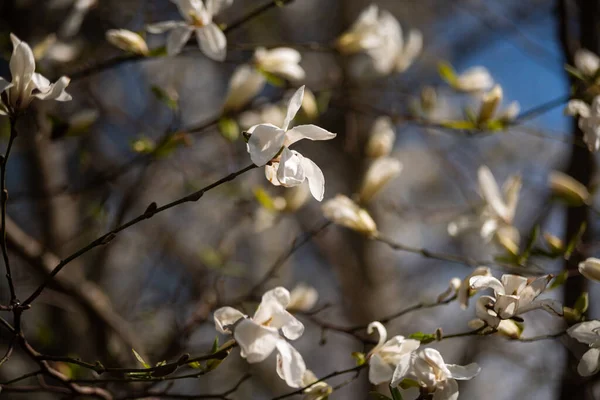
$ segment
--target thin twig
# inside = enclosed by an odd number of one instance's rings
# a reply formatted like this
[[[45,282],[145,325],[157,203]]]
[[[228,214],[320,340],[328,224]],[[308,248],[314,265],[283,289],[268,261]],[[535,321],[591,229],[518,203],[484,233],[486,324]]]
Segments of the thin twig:
[[[0,198],[1,220],[0,244],[5,265],[6,275],[11,297],[10,304],[14,306],[17,302],[17,297],[12,277],[6,239],[6,212],[8,197],[8,192],[6,186],[6,174],[7,164],[14,141],[17,136],[16,123],[18,119],[14,116],[10,116],[10,136],[5,155],[0,160]]]

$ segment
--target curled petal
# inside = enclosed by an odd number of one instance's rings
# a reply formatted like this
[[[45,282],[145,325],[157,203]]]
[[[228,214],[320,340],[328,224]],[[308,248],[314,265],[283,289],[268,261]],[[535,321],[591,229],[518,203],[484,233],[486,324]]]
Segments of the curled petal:
[[[308,181],[310,191],[314,198],[318,201],[322,201],[324,196],[325,186],[325,182],[323,173],[321,169],[311,160],[305,157],[301,157],[301,166],[304,172],[305,177]]]
[[[214,317],[216,329],[221,333],[232,333],[228,327],[234,324],[239,320],[246,317],[243,313],[231,307],[223,307],[218,309],[214,313]]]
[[[283,339],[277,341],[276,346],[278,351],[277,358],[277,365],[276,370],[279,376],[291,387],[296,388],[303,387],[303,380],[306,369],[305,363],[300,353],[296,349]]]
[[[234,337],[242,351],[242,356],[246,358],[249,363],[255,363],[263,361],[272,353],[276,346],[277,341],[281,339],[277,329],[260,325],[249,319],[244,319],[238,323],[234,331]]]
[[[481,276],[476,276],[469,278],[469,284],[470,288],[477,291],[483,289],[492,288],[496,294],[504,294],[504,287],[500,281],[494,277],[490,276],[483,275]]]
[[[376,329],[377,331],[379,336],[378,343],[372,352],[376,352],[376,349],[380,348],[386,342],[387,338],[387,330],[383,324],[377,321],[374,321],[369,324],[367,328],[367,332],[369,335],[373,334]]]
[[[290,151],[287,147],[284,147],[281,156],[279,167],[277,173],[277,178],[282,185],[288,187],[298,186],[305,181],[306,177],[302,164],[303,156],[294,151]]]
[[[263,124],[250,128],[248,131],[252,133],[248,142],[248,150],[252,161],[255,165],[260,166],[264,165],[269,161],[275,157],[282,147],[285,139],[285,131],[271,124]]]
[[[200,49],[208,57],[216,61],[224,61],[226,57],[227,45],[227,41],[224,33],[216,24],[212,23],[204,27],[196,29],[196,34]]]

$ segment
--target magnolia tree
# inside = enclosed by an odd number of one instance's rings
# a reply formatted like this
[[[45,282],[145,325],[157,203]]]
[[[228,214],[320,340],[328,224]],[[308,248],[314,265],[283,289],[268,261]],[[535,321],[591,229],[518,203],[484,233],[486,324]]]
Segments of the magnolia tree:
[[[543,187],[548,199],[532,219],[524,217],[521,194],[535,185],[503,152],[482,155],[476,167],[453,180],[468,200],[468,207],[454,204],[440,219],[435,209],[440,203],[413,205],[407,218],[391,189],[412,176],[427,179],[428,162],[417,161],[398,131],[407,126],[421,126],[423,136],[468,141],[501,136],[558,106],[576,121],[575,148],[588,159],[600,149],[600,59],[593,49],[566,47],[572,87],[568,94],[522,111],[515,100],[504,105],[504,91],[486,67],[474,65],[459,72],[431,51],[419,26],[402,27],[394,14],[378,4],[367,5],[328,42],[249,44],[237,32],[280,11],[293,19],[305,0],[279,0],[240,5],[235,0],[170,0],[165,18],[145,21],[145,29],[135,32],[122,25],[104,33],[114,55],[73,69],[71,65],[86,54],[76,40],[87,20],[101,10],[99,2],[76,0],[58,29],[41,40],[4,33],[10,73],[0,78],[0,114],[6,130],[4,152],[0,160],[1,246],[5,271],[0,308],[0,329],[4,356],[0,360],[0,395],[6,398],[193,399],[457,399],[462,391],[479,380],[483,393],[470,398],[500,398],[507,388],[487,384],[513,378],[514,372],[488,363],[478,364],[476,354],[463,351],[486,345],[525,348],[543,340],[545,352],[558,353],[566,347],[565,380],[585,387],[600,370],[600,321],[589,317],[586,282],[600,282],[600,263],[587,215],[597,216],[593,188],[577,168],[550,171]],[[111,86],[136,65],[149,65],[156,77],[168,69],[178,75],[178,61],[201,65],[201,74],[226,75],[226,91],[194,90],[208,104],[217,103],[215,115],[194,125],[181,123],[187,100],[174,87],[155,85],[140,94],[156,99],[154,112],[174,119],[161,137],[144,133],[100,145],[96,153],[80,151],[78,168],[55,162],[63,148],[93,141],[105,114],[126,114]],[[410,277],[402,268],[418,259],[424,260],[421,269],[437,263],[448,268],[405,285],[406,296],[395,285],[390,296],[380,298],[384,281]],[[391,83],[425,64],[425,55],[435,58],[439,76],[428,82],[410,82],[414,96],[407,101]],[[368,246],[397,263],[398,271],[380,269],[376,278],[363,267]],[[549,217],[553,206],[578,211],[579,220],[568,214],[570,229],[557,228]],[[411,220],[425,221],[438,219],[437,239],[422,241]],[[31,151],[36,162],[26,174],[15,160],[13,148]],[[311,246],[335,272],[310,267],[314,263],[303,249]],[[372,90],[389,100],[358,102],[353,94]],[[33,193],[19,192],[27,173],[43,188]],[[127,88],[147,86],[149,77],[128,78]],[[21,203],[37,195],[44,212]],[[217,168],[206,159],[227,159],[227,168]],[[276,32],[283,24],[263,23],[260,29]],[[505,165],[510,177],[498,180],[498,165]],[[291,273],[291,258],[300,263],[296,279]],[[79,208],[85,217],[66,228]],[[305,56],[324,58],[323,64],[305,62]],[[477,251],[455,245],[470,240]],[[476,187],[465,187],[465,175],[477,182]],[[571,287],[563,302],[558,289]],[[326,77],[326,84],[315,84],[317,74]],[[205,138],[210,131],[221,134],[209,141]],[[586,162],[574,156],[572,165]]]

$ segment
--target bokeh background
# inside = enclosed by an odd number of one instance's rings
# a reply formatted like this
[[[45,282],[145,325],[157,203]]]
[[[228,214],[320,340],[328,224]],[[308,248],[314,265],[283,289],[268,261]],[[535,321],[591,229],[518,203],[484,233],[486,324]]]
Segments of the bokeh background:
[[[375,3],[394,14],[405,29],[415,28],[424,32],[424,53],[407,72],[391,77],[359,81],[349,73],[351,60],[326,49],[370,2],[361,0],[295,0],[291,4],[265,12],[228,36],[229,49],[226,63],[213,62],[191,47],[178,56],[128,62],[72,81],[69,87],[74,102],[39,106],[29,134],[20,135],[8,168],[9,212],[13,236],[8,235],[18,290],[27,294],[36,288],[44,271],[43,262],[27,257],[15,242],[33,243],[61,258],[144,210],[152,201],[162,205],[250,164],[243,140],[225,139],[216,125],[234,67],[249,60],[256,46],[274,47],[290,44],[302,52],[307,85],[321,99],[329,98],[328,107],[316,123],[339,135],[334,141],[298,144],[297,149],[320,165],[326,178],[326,200],[338,193],[352,194],[360,184],[366,164],[363,148],[377,109],[393,115],[405,115],[426,85],[437,88],[439,117],[460,118],[464,106],[477,100],[454,94],[437,74],[437,62],[447,60],[459,71],[475,65],[485,66],[504,90],[505,104],[516,99],[524,111],[569,95],[558,2],[545,0],[379,0]],[[257,169],[205,195],[199,202],[180,206],[123,232],[109,245],[95,249],[66,268],[23,320],[27,336],[43,353],[73,355],[110,365],[135,366],[131,346],[151,362],[176,359],[181,353],[207,353],[215,337],[211,308],[248,291],[304,235],[324,223],[319,203],[312,199],[296,213],[268,213],[252,194],[260,187],[274,197],[285,193],[269,184]],[[566,168],[572,148],[573,124],[559,103],[505,132],[472,134],[397,121],[394,156],[404,164],[403,171],[368,208],[386,236],[405,244],[486,259],[500,251],[474,233],[452,238],[447,234],[447,223],[480,204],[475,173],[480,165],[489,165],[500,183],[511,174],[521,173],[524,184],[515,224],[525,234],[542,217],[545,231],[565,235],[565,209],[549,203],[548,171]],[[469,268],[401,252],[331,225],[296,251],[258,293],[280,284],[290,289],[300,282],[316,287],[320,295],[318,307],[329,304],[317,317],[343,326],[362,325],[421,301],[433,301],[453,276],[466,277]],[[78,17],[70,0],[0,0],[0,76],[8,77],[9,31],[39,49],[38,68],[48,76],[69,75],[123,54],[105,41],[104,32],[114,27],[142,31],[147,23],[180,18],[174,5],[166,0],[103,0]],[[467,338],[435,343],[447,362],[462,364],[476,361],[484,368],[476,379],[460,384],[461,399],[572,399],[563,387],[584,386],[584,396],[599,396],[595,378],[582,382],[573,369],[582,350],[563,339],[520,344],[497,337]],[[229,397],[236,399],[267,399],[291,391],[275,374],[274,355],[263,363],[249,366],[235,351],[216,371],[193,381],[177,381],[173,390],[182,393],[220,393],[233,385],[248,370],[254,377]],[[363,351],[363,345],[348,335],[327,331],[301,316],[307,331],[295,344],[317,377],[353,366],[352,351]],[[388,325],[390,334],[442,331],[452,333],[466,331],[475,311],[451,305],[410,313]],[[565,329],[560,320],[536,311],[526,317],[526,337]],[[365,373],[332,395],[331,399],[366,399],[370,387]],[[167,154],[140,159],[140,145],[160,141],[168,132],[181,132]],[[235,21],[267,0],[236,0],[218,21]],[[0,371],[3,382],[33,368],[18,351]],[[249,109],[290,96],[285,87],[268,86]],[[150,48],[164,45],[165,36],[147,35]],[[159,87],[178,105],[170,107],[152,89]],[[65,365],[58,366],[73,376],[86,376],[84,371]],[[560,272],[562,263],[544,261],[546,271]],[[54,398],[49,395],[0,395],[4,398]],[[597,296],[592,290],[590,316],[595,316]],[[7,346],[8,334],[0,329],[0,348]],[[1,280],[0,298],[8,300],[6,283]],[[243,305],[249,314],[256,303],[247,300]],[[8,137],[8,123],[2,119],[4,140]],[[561,300],[562,288],[549,294]]]

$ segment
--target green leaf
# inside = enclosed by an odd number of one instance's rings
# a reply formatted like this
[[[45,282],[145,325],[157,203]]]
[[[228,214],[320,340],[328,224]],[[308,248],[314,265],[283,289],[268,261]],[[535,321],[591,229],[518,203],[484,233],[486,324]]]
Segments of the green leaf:
[[[224,258],[221,253],[217,250],[213,248],[204,248],[200,254],[200,258],[205,265],[209,268],[216,269],[222,268],[225,262]]]
[[[459,121],[441,121],[440,125],[447,128],[457,130],[474,130],[477,128],[475,123],[471,121],[461,120],[457,120]]]
[[[178,106],[178,104],[177,99],[170,95],[163,89],[157,86],[153,85],[152,87],[151,85],[151,90],[155,97],[160,101],[164,103],[168,107],[173,110],[177,110]]]
[[[144,360],[139,353],[136,352],[135,349],[132,348],[132,351],[134,355],[140,364],[144,366],[144,368],[151,368],[151,366],[147,363]]]
[[[440,61],[438,64],[438,72],[441,78],[445,81],[451,86],[455,86],[457,80],[457,76],[455,71],[451,64],[446,61]]]
[[[408,389],[414,387],[420,388],[418,387],[420,387],[419,383],[415,380],[408,378],[404,378],[400,383],[401,384],[399,386],[403,389]]]
[[[575,310],[581,314],[585,313],[587,311],[589,304],[589,299],[588,292],[582,292],[581,294],[576,301],[574,306],[574,310]]]
[[[217,352],[219,348],[219,340],[218,336],[216,336],[213,342],[211,349],[211,351],[213,354]]]
[[[369,397],[374,400],[392,400],[391,398],[380,393],[376,392],[369,392]]]
[[[564,283],[567,279],[569,275],[569,271],[565,270],[555,277],[551,284],[548,286],[547,290],[551,290],[559,287],[564,284]]]
[[[150,57],[160,57],[165,56],[167,55],[167,51],[165,46],[163,46],[150,50],[150,51],[148,55]]]
[[[267,82],[273,86],[278,87],[283,87],[285,84],[285,79],[279,77],[271,73],[265,71],[259,68],[259,72],[266,78]]]
[[[364,353],[360,352],[352,352],[351,355],[356,361],[357,366],[360,366],[365,364],[366,362],[366,357]]]
[[[232,142],[238,139],[240,135],[240,130],[239,126],[236,121],[232,118],[228,117],[222,117],[218,123],[218,127],[219,131],[224,138]]]
[[[195,369],[199,369],[204,370],[204,368],[200,362],[196,361],[192,362],[187,364],[187,365],[192,368]]]
[[[390,385],[390,391],[392,395],[392,399],[395,400],[403,400],[403,398],[401,394],[399,389],[396,387],[391,387]]]
[[[153,140],[147,137],[142,137],[140,138],[135,140],[131,142],[131,147],[134,152],[142,154],[147,154],[153,152],[155,148],[155,144]]]
[[[564,255],[565,259],[569,259],[579,243],[582,238],[587,226],[586,222],[582,223],[579,229],[577,234],[574,236],[568,244],[565,251]]]
[[[436,340],[436,335],[434,334],[429,334],[421,332],[416,332],[409,335],[408,338],[418,340],[423,344],[425,344],[430,343]]]

